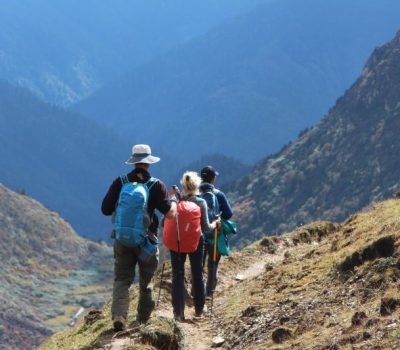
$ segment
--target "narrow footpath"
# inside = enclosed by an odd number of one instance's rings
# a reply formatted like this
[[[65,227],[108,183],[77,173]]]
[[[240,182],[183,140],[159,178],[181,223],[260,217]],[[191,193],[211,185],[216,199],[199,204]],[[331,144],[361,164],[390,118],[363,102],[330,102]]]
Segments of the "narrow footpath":
[[[245,280],[256,278],[264,269],[266,264],[277,264],[283,260],[283,252],[279,251],[273,255],[269,254],[261,255],[244,254],[240,252],[234,252],[230,260],[240,259],[240,261],[246,260],[246,266],[242,269],[235,268],[231,269],[223,268],[226,263],[225,258],[223,258],[219,275],[219,280],[217,289],[214,299],[214,310],[224,304],[228,290],[235,287],[239,283]],[[207,301],[207,315],[200,319],[194,317],[194,307],[186,307],[185,314],[187,321],[179,324],[183,330],[184,334],[184,350],[208,350],[212,348],[213,342],[219,336],[218,329],[215,329],[213,321],[218,318],[217,313],[210,319],[210,301]],[[173,317],[173,312],[171,304],[164,299],[155,311],[155,315],[171,318]]]

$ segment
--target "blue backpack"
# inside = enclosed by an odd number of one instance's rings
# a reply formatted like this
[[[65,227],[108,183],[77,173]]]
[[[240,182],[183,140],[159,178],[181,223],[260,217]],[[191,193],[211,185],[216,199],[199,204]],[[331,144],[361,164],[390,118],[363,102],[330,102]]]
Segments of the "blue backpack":
[[[151,221],[147,209],[149,194],[150,190],[158,180],[152,177],[145,183],[135,182],[129,182],[129,178],[125,175],[120,177],[122,185],[116,210],[114,223],[115,237],[122,245],[129,247],[139,247],[144,248],[151,244],[147,237],[147,230]]]
[[[220,212],[219,203],[215,193],[214,191],[209,191],[201,193],[200,197],[204,199],[205,200],[207,204],[208,214],[208,218],[210,223],[214,221],[220,214]],[[209,232],[205,232],[206,235],[211,233]]]

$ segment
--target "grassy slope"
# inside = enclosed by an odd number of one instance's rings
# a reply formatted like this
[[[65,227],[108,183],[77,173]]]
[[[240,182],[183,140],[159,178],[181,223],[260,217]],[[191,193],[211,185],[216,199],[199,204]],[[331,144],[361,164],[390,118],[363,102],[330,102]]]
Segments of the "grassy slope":
[[[353,216],[319,243],[312,239],[310,244],[294,245],[295,240],[305,241],[310,234],[309,226],[278,238],[277,245],[283,246],[286,251],[285,258],[282,263],[266,270],[254,280],[246,281],[225,296],[226,303],[218,311],[222,316],[217,325],[225,330],[224,334],[231,348],[241,349],[394,349],[400,345],[400,328],[397,323],[400,312],[395,310],[392,315],[382,316],[380,310],[382,297],[399,298],[399,281],[400,204],[400,200],[390,200],[377,204],[372,208]],[[379,239],[388,236],[394,236],[394,254],[365,261],[351,270],[343,272],[341,268],[343,261]],[[273,332],[280,327],[288,328],[292,333],[292,337],[280,345],[271,340]],[[365,312],[367,318],[358,326],[352,325],[352,317],[357,312]],[[259,250],[260,241],[249,248]]]
[[[81,238],[71,229],[70,225],[57,214],[48,210],[30,197],[15,193],[0,185],[0,259],[1,263],[0,276],[0,334],[2,338],[0,349],[21,348],[30,348],[38,343],[51,333],[65,328],[73,315],[82,306],[101,306],[109,297],[112,284],[108,281],[111,277],[113,260],[110,247]]]
[[[215,304],[215,316],[210,329],[225,337],[224,349],[250,349],[254,350],[269,349],[394,349],[400,345],[400,329],[397,323],[400,313],[396,308],[388,316],[380,313],[382,297],[400,298],[398,290],[400,277],[399,267],[400,223],[400,200],[387,200],[355,215],[341,225],[324,222],[318,222],[299,228],[294,232],[277,237],[266,237],[242,250],[234,252],[231,258],[223,260],[220,271],[220,285]],[[110,317],[110,304],[103,311],[103,318],[92,325],[81,325],[74,329],[55,335],[38,349],[44,350],[51,349],[96,349],[110,343],[112,328]],[[345,270],[343,263],[356,252],[360,252],[378,240],[389,236],[393,237],[393,249],[388,256],[378,256],[365,261],[359,260],[359,266]],[[236,274],[248,271],[255,264],[266,264],[259,274],[239,282],[234,282]],[[279,327],[290,331],[292,336],[280,343],[273,342],[272,335]],[[165,327],[166,321],[169,331],[176,331],[165,319],[154,318],[148,327],[159,329]],[[132,297],[130,322],[134,320],[137,297],[137,291],[135,286],[131,291]],[[356,312],[365,312],[366,318],[361,318],[360,325],[352,325],[352,319]],[[134,331],[128,336],[135,341],[145,329]],[[359,256],[372,257],[364,252]]]

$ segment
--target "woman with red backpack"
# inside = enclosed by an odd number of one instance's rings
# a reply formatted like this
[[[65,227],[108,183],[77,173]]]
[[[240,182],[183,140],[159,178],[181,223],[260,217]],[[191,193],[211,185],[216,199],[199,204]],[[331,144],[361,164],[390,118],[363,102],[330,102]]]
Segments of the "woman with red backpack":
[[[201,183],[201,179],[197,173],[193,172],[185,172],[182,178],[181,182],[183,189],[183,195],[177,205],[177,214],[175,219],[166,219],[164,225],[163,238],[165,246],[170,250],[172,269],[172,302],[174,313],[174,318],[178,321],[184,321],[185,296],[184,275],[184,267],[187,255],[190,261],[193,289],[192,287],[196,318],[203,314],[205,302],[205,289],[203,279],[203,265],[204,243],[203,232],[211,231],[220,225],[219,219],[210,223],[208,218],[206,201],[199,197],[199,187]]]

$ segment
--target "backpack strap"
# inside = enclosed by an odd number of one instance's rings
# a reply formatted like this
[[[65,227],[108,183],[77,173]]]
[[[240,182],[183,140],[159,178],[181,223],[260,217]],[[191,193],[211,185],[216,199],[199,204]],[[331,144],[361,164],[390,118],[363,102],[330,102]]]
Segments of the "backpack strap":
[[[149,191],[150,191],[153,186],[159,181],[157,178],[151,177],[145,184],[147,187]]]
[[[122,175],[121,177],[120,175],[120,180],[122,184],[123,185],[129,183],[129,180],[127,175]]]

